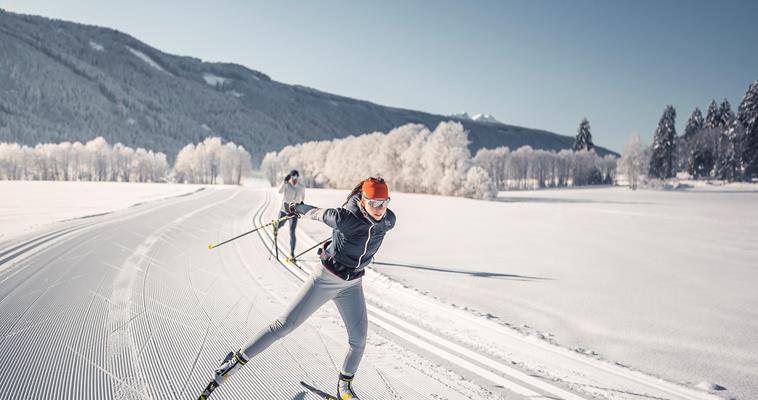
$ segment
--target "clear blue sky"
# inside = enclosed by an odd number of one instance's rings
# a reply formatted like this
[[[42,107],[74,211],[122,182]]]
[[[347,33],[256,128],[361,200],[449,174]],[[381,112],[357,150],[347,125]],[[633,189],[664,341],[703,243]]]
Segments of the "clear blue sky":
[[[0,0],[1,9],[115,28],[168,53],[193,56],[206,60],[238,63],[267,74],[277,81],[301,84],[333,93],[389,105],[441,114],[486,112],[506,123],[549,130],[574,136],[582,117],[589,118],[595,143],[619,151],[633,131],[649,142],[666,103],[676,106],[678,133],[696,105],[705,111],[710,100],[728,98],[735,110],[749,84],[758,77],[758,1],[514,1],[334,1],[266,2],[243,0],[192,1]]]

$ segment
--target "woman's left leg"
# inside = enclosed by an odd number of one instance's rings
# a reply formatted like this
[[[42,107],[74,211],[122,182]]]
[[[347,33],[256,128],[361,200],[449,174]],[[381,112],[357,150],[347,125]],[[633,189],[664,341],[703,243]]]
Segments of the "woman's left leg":
[[[359,278],[356,283],[342,290],[334,299],[335,302],[347,329],[349,346],[338,381],[337,388],[338,398],[345,400],[359,400],[352,388],[352,382],[354,374],[357,370],[365,349],[368,324],[366,307],[362,284],[362,278]]]
[[[334,300],[347,329],[348,337],[349,349],[342,366],[342,373],[348,375],[352,375],[357,371],[365,348],[368,325],[366,306],[362,284],[362,277],[356,281],[356,284],[342,290],[334,299]]]

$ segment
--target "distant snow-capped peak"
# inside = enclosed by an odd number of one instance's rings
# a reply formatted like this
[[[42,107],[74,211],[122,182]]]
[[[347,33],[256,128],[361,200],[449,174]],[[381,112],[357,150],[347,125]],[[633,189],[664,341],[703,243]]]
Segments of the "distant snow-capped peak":
[[[480,122],[495,123],[500,123],[500,121],[496,119],[496,118],[489,114],[485,114],[481,113],[477,114],[472,117],[472,120]]]
[[[464,111],[464,112],[448,115],[451,117],[462,119],[488,123],[502,123],[491,115],[482,113],[476,114],[472,117],[468,113]]]

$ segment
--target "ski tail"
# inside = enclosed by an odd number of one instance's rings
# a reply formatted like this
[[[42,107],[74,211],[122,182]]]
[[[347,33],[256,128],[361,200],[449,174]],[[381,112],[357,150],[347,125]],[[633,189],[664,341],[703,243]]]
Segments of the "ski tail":
[[[302,381],[300,383],[301,385],[312,393],[320,397],[325,400],[338,400],[338,398],[323,391],[313,386]]]

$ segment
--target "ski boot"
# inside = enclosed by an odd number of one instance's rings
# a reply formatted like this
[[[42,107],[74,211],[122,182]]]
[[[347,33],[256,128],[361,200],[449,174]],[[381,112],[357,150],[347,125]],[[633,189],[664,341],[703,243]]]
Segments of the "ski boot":
[[[340,373],[339,378],[337,392],[339,400],[360,400],[353,390],[351,384],[353,379],[353,375],[348,375]]]
[[[207,400],[212,392],[222,384],[227,379],[248,362],[248,360],[242,352],[238,351],[236,352],[230,352],[224,359],[218,369],[215,370],[215,374],[213,378],[199,397],[198,400]]]

